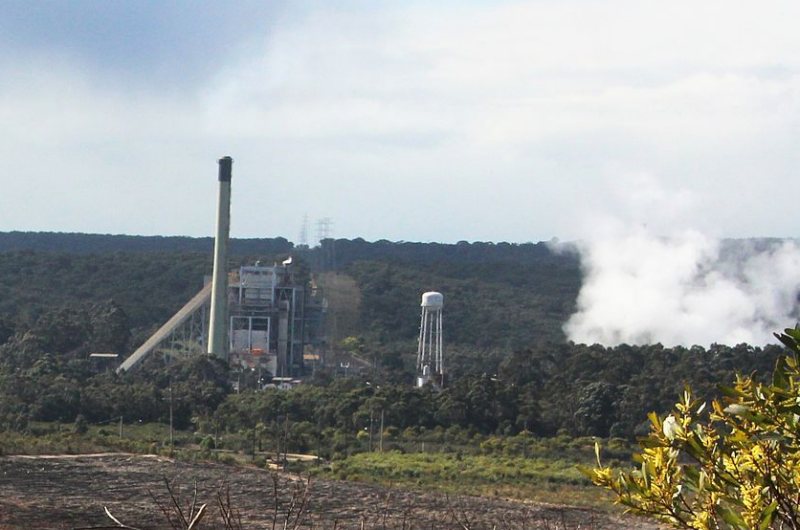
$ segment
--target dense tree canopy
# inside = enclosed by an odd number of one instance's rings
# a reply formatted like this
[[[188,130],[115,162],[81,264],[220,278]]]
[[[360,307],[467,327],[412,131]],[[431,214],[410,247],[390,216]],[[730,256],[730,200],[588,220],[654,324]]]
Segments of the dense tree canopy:
[[[383,411],[386,425],[399,429],[459,428],[465,432],[511,434],[526,430],[542,436],[564,434],[630,437],[642,427],[642,415],[650,410],[666,411],[687,382],[702,396],[715,396],[715,382],[728,379],[736,372],[766,374],[780,351],[778,347],[754,348],[749,345],[665,348],[660,345],[608,347],[568,343],[560,326],[573,310],[581,275],[575,255],[554,253],[546,244],[513,245],[463,242],[453,245],[328,240],[319,248],[294,250],[305,275],[316,274],[323,265],[349,277],[359,299],[354,336],[343,344],[362,358],[374,361],[374,368],[346,380],[336,379],[331,367],[320,367],[311,382],[287,393],[271,390],[230,395],[228,369],[206,358],[165,361],[154,357],[133,373],[120,377],[87,356],[91,351],[127,353],[192,296],[211,269],[210,253],[189,252],[197,242],[189,238],[129,238],[120,236],[42,235],[16,233],[0,237],[0,256],[0,425],[20,429],[30,420],[73,421],[80,414],[91,422],[119,416],[144,421],[165,420],[170,387],[177,421],[182,425],[214,423],[218,428],[240,430],[289,418],[318,434],[328,428],[353,436],[376,411]],[[437,290],[445,293],[445,332],[450,385],[443,392],[411,388],[420,296],[426,290]],[[286,240],[251,240],[249,250],[266,249],[273,254],[234,253],[230,266],[256,259],[281,260],[292,247]],[[241,379],[243,391],[256,385],[245,373]],[[175,244],[175,252],[165,252],[163,246]],[[337,262],[323,262],[334,255]]]
[[[411,387],[411,378],[397,379],[403,372],[372,372],[369,380],[359,376],[332,380],[323,373],[290,392],[273,389],[231,395],[227,367],[206,356],[172,360],[150,357],[140,369],[120,376],[87,356],[94,347],[123,341],[127,338],[124,312],[109,302],[74,311],[58,310],[44,314],[31,326],[20,326],[0,348],[0,425],[16,429],[31,420],[72,422],[79,414],[93,422],[120,416],[137,421],[165,421],[168,414],[167,402],[171,387],[176,423],[186,426],[197,418],[213,419],[219,427],[236,431],[287,417],[310,423],[315,431],[331,428],[352,434],[363,428],[370,415],[383,411],[386,425],[401,429],[428,429],[458,427],[466,432],[512,434],[526,430],[543,437],[558,434],[632,437],[641,423],[643,414],[650,410],[666,411],[685,384],[692,384],[701,395],[712,397],[717,393],[714,381],[729,379],[736,370],[765,374],[781,350],[776,346],[763,349],[746,346],[701,348],[664,348],[660,346],[622,346],[611,348],[564,343],[546,344],[510,353],[498,363],[494,372],[463,373],[441,392]]]

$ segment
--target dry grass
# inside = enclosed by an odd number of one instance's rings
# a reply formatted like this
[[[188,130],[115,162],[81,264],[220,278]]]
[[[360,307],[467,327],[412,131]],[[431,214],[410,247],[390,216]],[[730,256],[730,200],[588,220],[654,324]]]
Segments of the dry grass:
[[[433,529],[474,530],[483,529],[510,530],[537,529],[554,530],[647,528],[641,521],[625,519],[595,510],[464,496],[453,496],[347,482],[320,479],[309,482],[287,475],[278,475],[264,470],[209,464],[190,464],[159,457],[116,455],[57,459],[4,457],[0,461],[0,528],[44,528],[55,529],[98,528],[147,528],[188,529],[204,504],[203,514],[192,528],[217,529],[350,529]],[[114,523],[105,512],[106,508],[120,524]],[[29,499],[48,501],[28,504]],[[169,477],[168,488],[163,477]]]

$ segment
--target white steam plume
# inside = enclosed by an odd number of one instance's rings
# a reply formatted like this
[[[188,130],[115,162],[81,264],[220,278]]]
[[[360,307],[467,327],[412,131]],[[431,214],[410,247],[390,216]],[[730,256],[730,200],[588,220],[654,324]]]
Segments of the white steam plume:
[[[578,309],[564,326],[568,339],[583,343],[600,343],[605,345],[661,343],[666,346],[720,343],[732,345],[742,343],[761,345],[775,341],[772,333],[795,324],[797,317],[797,302],[800,289],[800,246],[794,240],[714,240],[690,229],[669,237],[656,237],[643,228],[625,234],[603,237],[578,244],[584,275],[583,285],[578,298]]]
[[[670,186],[652,174],[623,172],[609,178],[606,195],[588,209],[584,231],[590,236],[577,244],[584,276],[576,311],[564,326],[567,337],[576,342],[608,345],[661,343],[666,346],[709,345],[713,343],[762,345],[775,341],[772,333],[794,325],[798,316],[798,294],[800,290],[800,244],[795,240],[761,239],[722,240],[708,236],[697,227],[711,228],[707,218],[712,197],[677,186]]]

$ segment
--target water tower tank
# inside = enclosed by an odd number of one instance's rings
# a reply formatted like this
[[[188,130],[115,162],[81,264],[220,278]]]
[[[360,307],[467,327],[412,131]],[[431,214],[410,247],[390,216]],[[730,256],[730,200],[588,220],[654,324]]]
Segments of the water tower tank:
[[[427,292],[422,295],[422,300],[421,305],[423,308],[434,309],[443,309],[443,295],[438,292]]]
[[[421,314],[420,331],[417,355],[417,386],[422,387],[432,383],[435,388],[441,389],[444,385],[445,372],[444,367],[442,332],[443,328],[442,316],[443,310],[443,296],[440,292],[431,291],[423,293],[421,303]]]

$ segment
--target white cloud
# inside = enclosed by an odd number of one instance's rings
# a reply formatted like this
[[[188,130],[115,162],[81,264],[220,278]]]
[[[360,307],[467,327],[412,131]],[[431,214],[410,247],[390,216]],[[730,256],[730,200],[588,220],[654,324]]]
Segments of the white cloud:
[[[108,232],[181,233],[192,228],[180,220],[182,214],[200,220],[191,202],[206,200],[208,207],[201,208],[213,216],[213,166],[205,171],[207,185],[196,176],[204,170],[198,161],[199,142],[207,142],[196,133],[198,120],[194,118],[192,104],[166,94],[100,89],[91,74],[71,64],[65,64],[52,58],[38,56],[2,65],[2,78],[13,80],[0,87],[0,155],[9,168],[4,177],[4,206],[0,215],[0,229]],[[198,182],[209,196],[193,193],[193,182]],[[214,229],[212,219],[196,232]]]
[[[790,2],[764,2],[755,7],[738,2],[542,2],[491,4],[399,4],[366,9],[321,7],[288,14],[267,36],[244,35],[241,55],[227,59],[215,77],[189,90],[138,83],[133,87],[57,52],[2,60],[0,154],[20,162],[25,179],[9,187],[0,229],[43,229],[208,234],[212,226],[214,160],[225,153],[234,156],[234,235],[295,235],[303,214],[334,217],[338,236],[415,240],[529,240],[586,236],[587,231],[575,221],[590,211],[622,208],[617,190],[608,184],[628,174],[627,192],[637,195],[623,219],[660,229],[659,212],[691,200],[683,225],[722,235],[791,234],[800,227],[794,219],[776,214],[773,195],[800,193],[794,171],[800,161],[790,140],[797,135],[800,35],[793,28],[800,6]],[[683,196],[657,197],[647,193],[658,187],[686,190]],[[31,182],[44,189],[40,197],[30,197]]]

